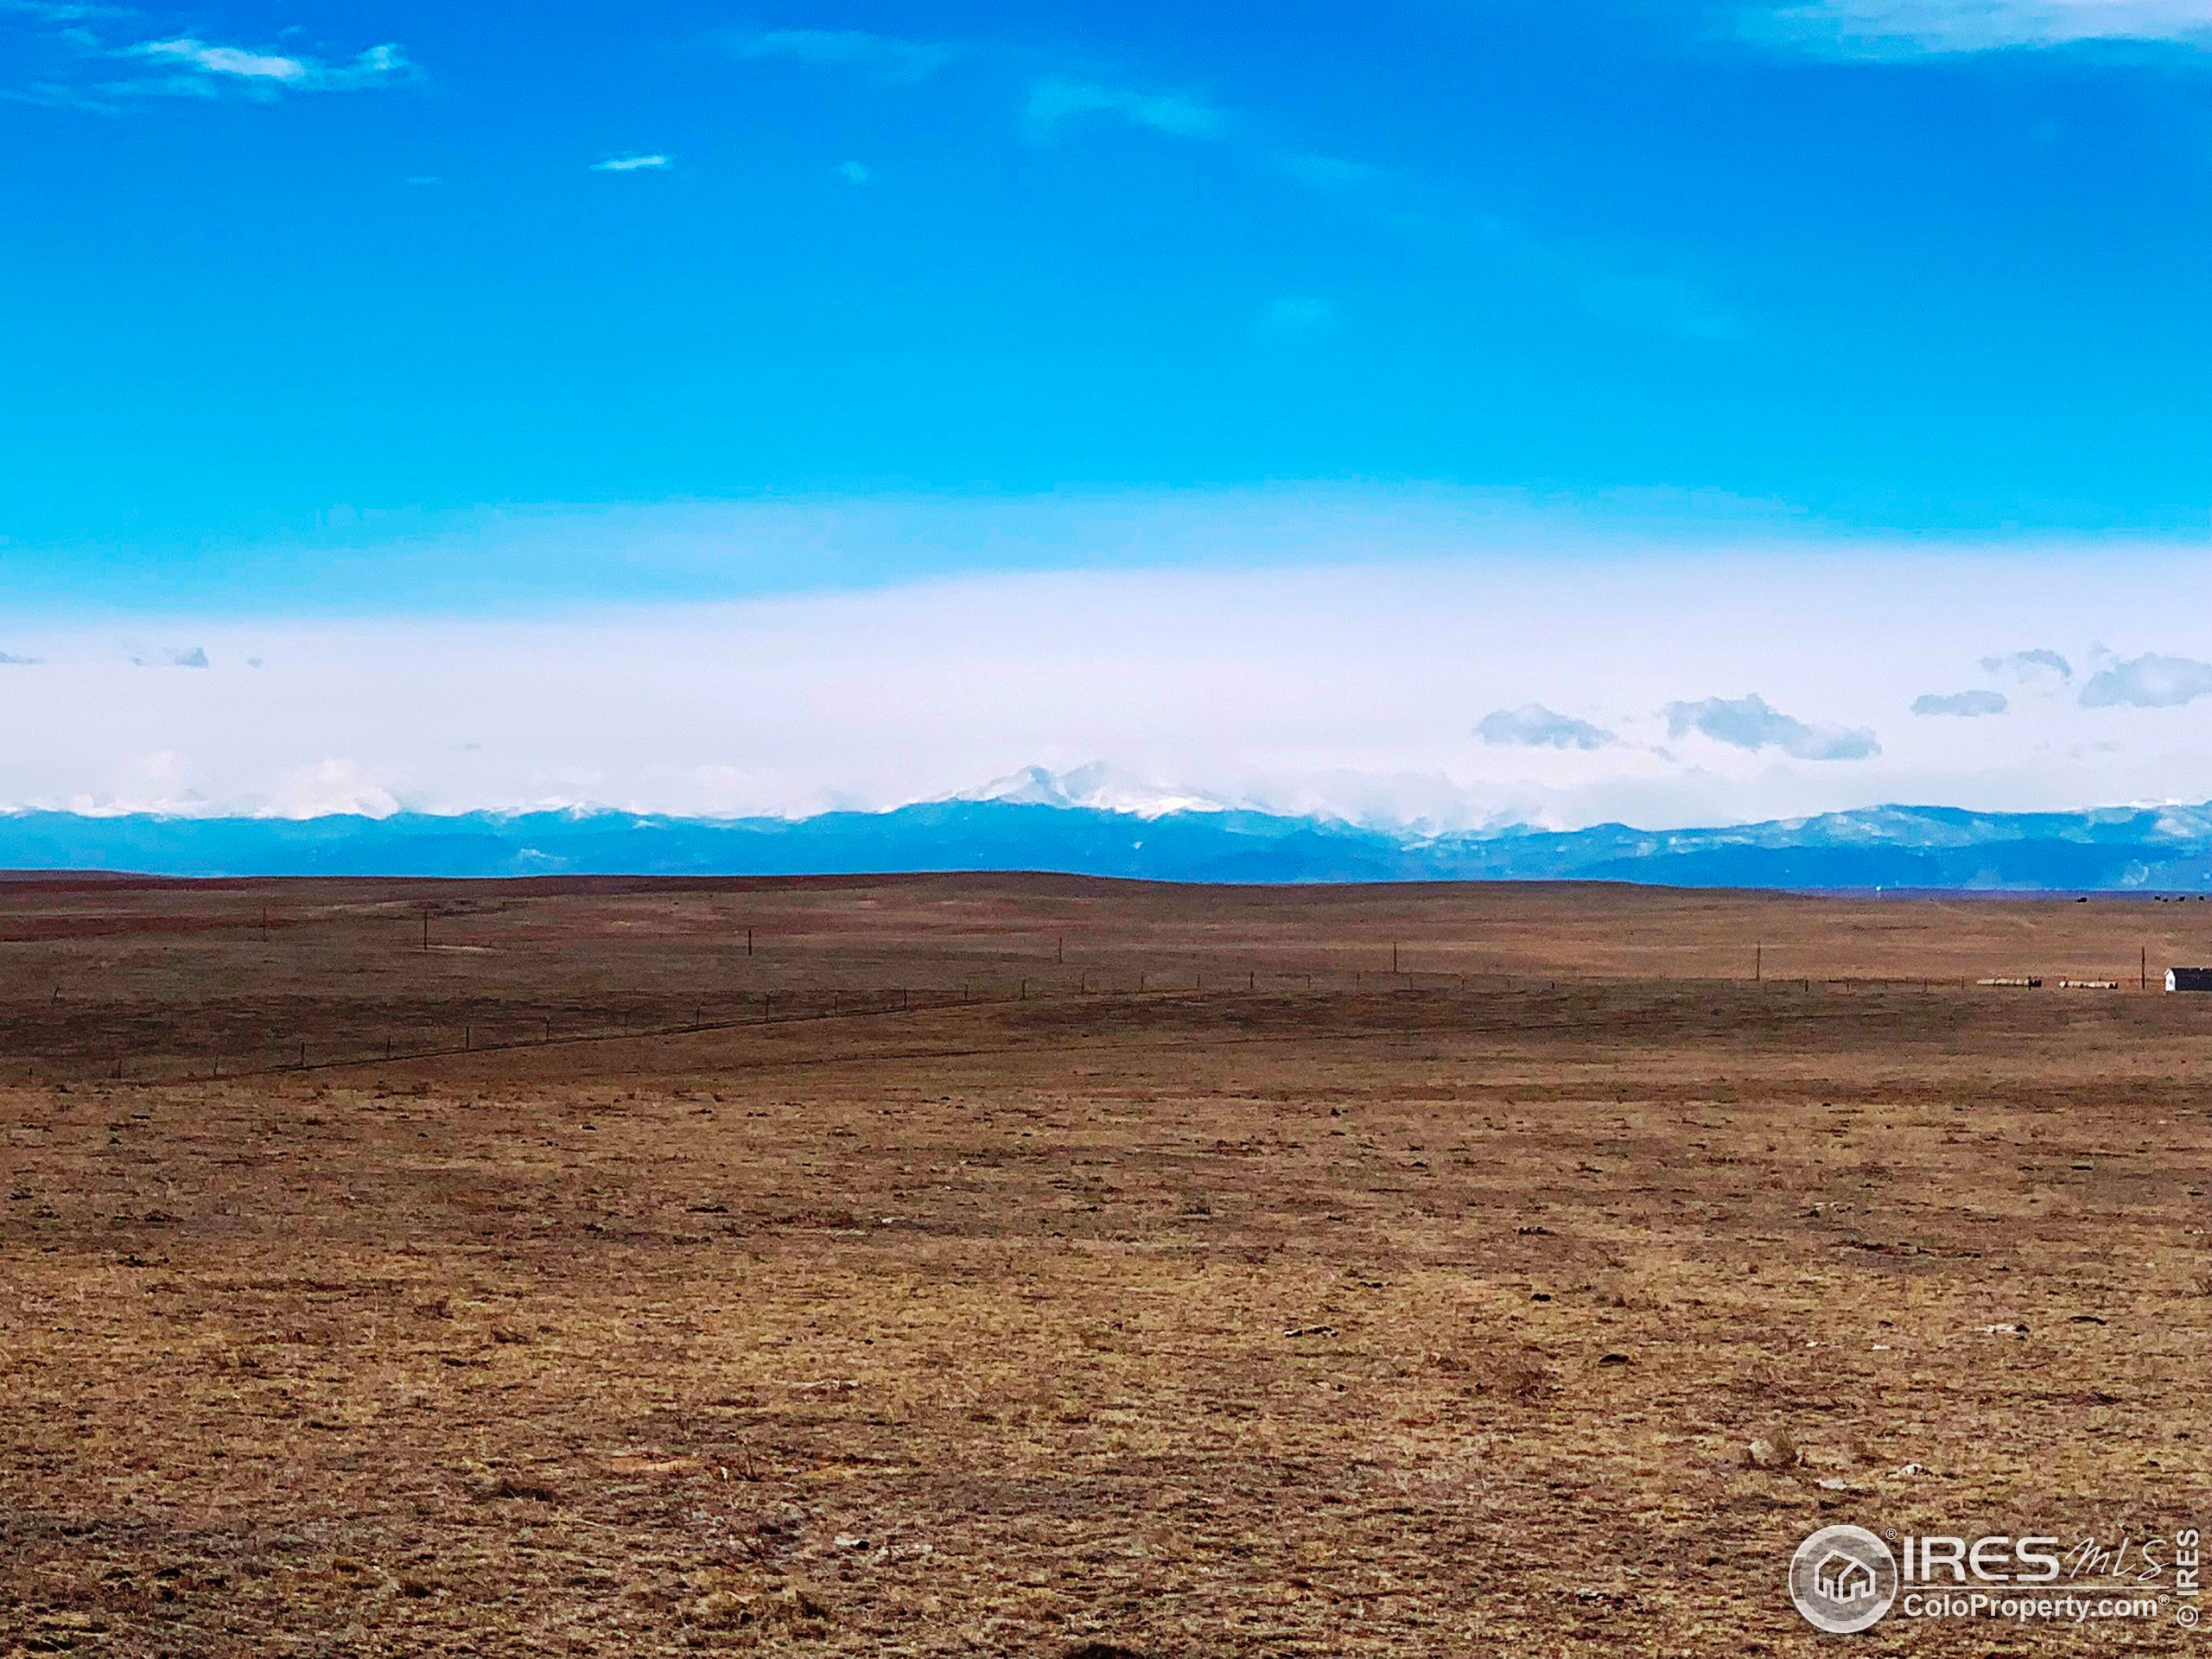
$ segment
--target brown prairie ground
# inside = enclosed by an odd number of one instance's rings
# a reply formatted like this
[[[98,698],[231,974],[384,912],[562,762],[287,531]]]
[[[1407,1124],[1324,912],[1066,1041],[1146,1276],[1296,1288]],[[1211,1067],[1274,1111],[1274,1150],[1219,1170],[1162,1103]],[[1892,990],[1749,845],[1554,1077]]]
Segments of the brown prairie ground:
[[[1821,1649],[1780,1588],[1789,1552],[1816,1525],[2137,1542],[2211,1510],[2212,1284],[2204,1250],[2212,1001],[2138,993],[2137,968],[2212,958],[2212,905],[1844,899],[1561,887],[1193,891],[1024,877],[775,883],[16,883],[0,904],[0,1655],[1135,1654],[1801,1653]],[[1855,1642],[1892,1652],[2190,1651],[2166,1571],[2158,1618],[2067,1630],[1890,1619]],[[2042,973],[2044,991],[1961,989],[1961,978]],[[2056,990],[2060,976],[2127,979],[2122,992]]]

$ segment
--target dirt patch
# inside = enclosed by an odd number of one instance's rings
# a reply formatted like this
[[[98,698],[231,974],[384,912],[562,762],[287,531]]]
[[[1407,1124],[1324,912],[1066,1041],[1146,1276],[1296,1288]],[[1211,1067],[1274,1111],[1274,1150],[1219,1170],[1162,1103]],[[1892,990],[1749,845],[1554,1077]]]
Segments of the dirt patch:
[[[1676,920],[1692,966],[1752,934],[1802,950],[1855,917],[1884,922],[1882,966],[2087,953],[2088,906],[1827,906],[1823,901],[1627,894],[1613,918],[1587,890],[1219,895],[961,880],[950,883],[457,893],[482,954],[424,954],[410,893],[275,888],[320,954],[200,926],[146,959],[148,929],[10,944],[5,1008],[25,1081],[0,1090],[0,1650],[137,1655],[670,1653],[1105,1655],[1801,1652],[1812,1637],[1778,1589],[1796,1541],[1829,1520],[1909,1531],[2158,1534],[2209,1507],[2200,1390],[2212,1363],[2204,1225],[2208,1019],[2180,997],[1766,983],[1620,973],[1611,939]],[[105,1080],[72,1045],[152,1033],[175,1062],[218,1007],[317,1046],[412,1014],[487,1023],[569,1003],[599,974],[644,1013],[715,995],[747,915],[783,995],[845,999],[926,987],[921,1006],[625,1035],[188,1084]],[[1867,1640],[1916,1651],[2170,1649],[2172,1626],[2018,1632],[1890,1623]],[[1306,983],[1296,963],[1375,950],[1382,932],[1491,955],[1470,971]],[[16,893],[19,906],[262,904],[261,896],[162,887]],[[102,984],[93,1015],[53,1016],[52,982]],[[1109,965],[1121,988],[1053,990]]]

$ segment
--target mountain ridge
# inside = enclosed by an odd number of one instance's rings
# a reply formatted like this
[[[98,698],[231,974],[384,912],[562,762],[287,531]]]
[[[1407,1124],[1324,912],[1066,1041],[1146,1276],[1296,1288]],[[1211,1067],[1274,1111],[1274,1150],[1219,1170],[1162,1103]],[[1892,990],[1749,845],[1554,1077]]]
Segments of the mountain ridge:
[[[1887,805],[1749,824],[1648,831],[1617,823],[1560,831],[1522,826],[1425,833],[1219,804],[1147,803],[1144,812],[1051,800],[1047,791],[1016,788],[997,794],[793,818],[692,818],[591,809],[282,818],[81,814],[32,810],[0,813],[0,868],[189,876],[314,875],[491,877],[544,874],[779,875],[1030,870],[1136,879],[1228,883],[1554,880],[1607,880],[1689,887],[1987,891],[2212,891],[2212,804],[2101,808],[2070,812],[1996,813],[1938,806]]]

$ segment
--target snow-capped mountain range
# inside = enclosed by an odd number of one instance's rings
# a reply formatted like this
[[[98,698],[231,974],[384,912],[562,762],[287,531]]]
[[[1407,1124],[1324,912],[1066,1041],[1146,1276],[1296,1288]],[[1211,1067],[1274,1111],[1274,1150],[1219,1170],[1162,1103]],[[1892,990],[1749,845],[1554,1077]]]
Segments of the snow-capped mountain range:
[[[931,870],[1043,870],[1115,877],[1213,882],[1581,880],[1810,889],[2096,890],[2212,891],[2212,803],[2020,814],[1898,804],[1746,825],[1649,831],[1612,823],[1561,832],[1523,826],[1437,832],[1271,811],[1190,791],[1158,789],[1098,765],[1059,774],[1033,766],[968,794],[878,811],[833,811],[801,818],[685,818],[600,810],[279,817],[104,816],[32,810],[0,814],[0,868],[24,870],[99,869],[171,875],[324,874],[486,876],[579,874],[765,875]]]

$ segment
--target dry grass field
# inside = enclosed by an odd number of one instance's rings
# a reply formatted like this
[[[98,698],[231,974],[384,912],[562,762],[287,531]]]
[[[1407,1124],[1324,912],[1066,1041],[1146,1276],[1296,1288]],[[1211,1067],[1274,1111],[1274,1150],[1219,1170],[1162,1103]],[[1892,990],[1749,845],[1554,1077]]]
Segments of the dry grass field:
[[[2212,1263],[2205,1255],[2212,999],[2142,993],[2170,963],[2212,961],[2212,905],[2126,900],[1853,899],[1552,887],[1193,891],[1039,877],[802,881],[203,884],[19,880],[0,897],[0,1656],[1140,1655],[1769,1654],[2191,1651],[2173,1620],[2060,1629],[1889,1620],[1858,1638],[1815,1636],[1782,1592],[1789,1551],[1815,1525],[2145,1539],[2212,1512]],[[2031,974],[2044,990],[1980,989],[1976,977]]]

